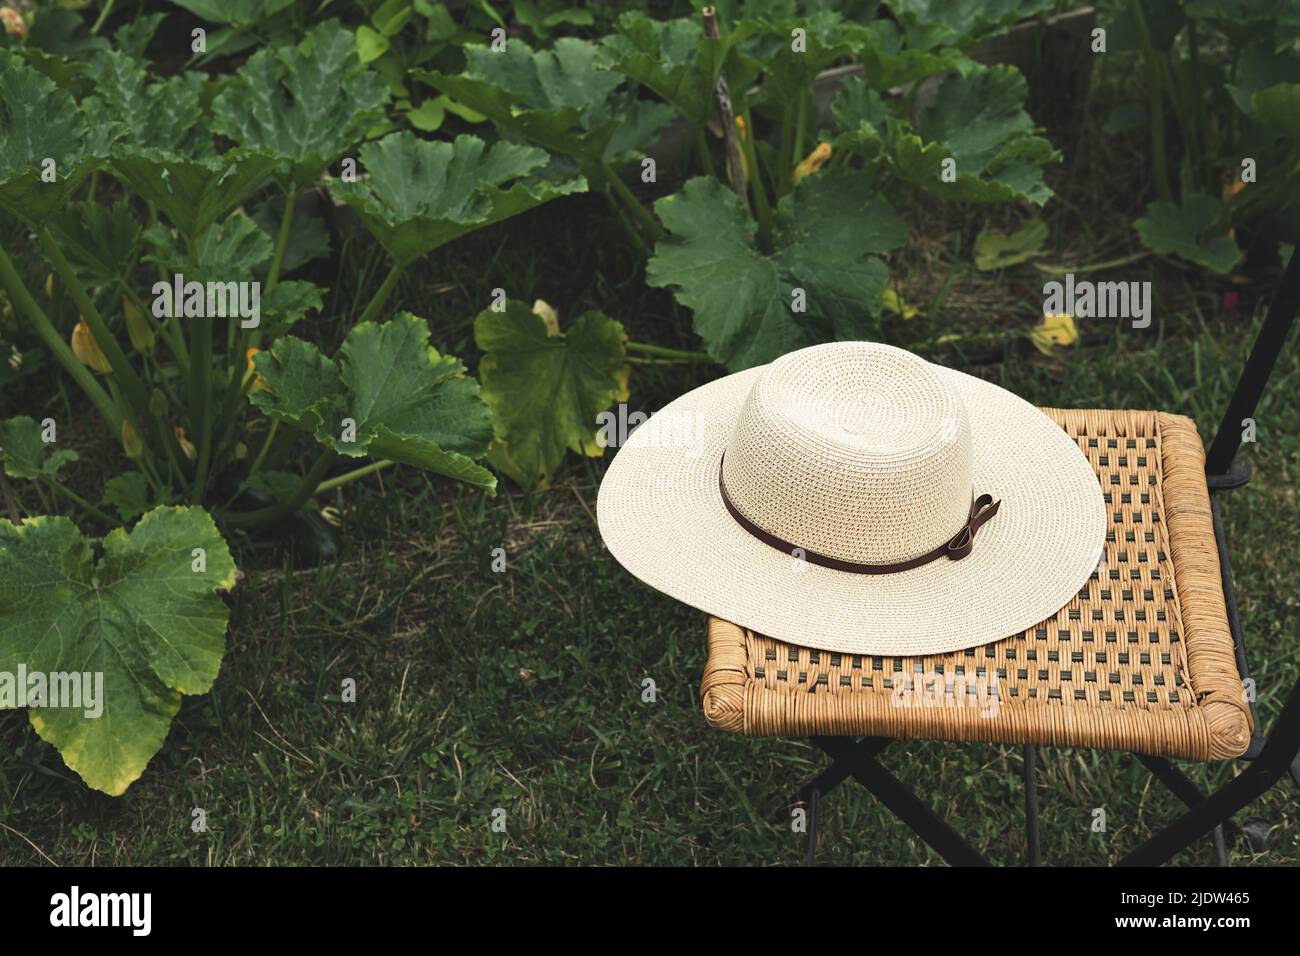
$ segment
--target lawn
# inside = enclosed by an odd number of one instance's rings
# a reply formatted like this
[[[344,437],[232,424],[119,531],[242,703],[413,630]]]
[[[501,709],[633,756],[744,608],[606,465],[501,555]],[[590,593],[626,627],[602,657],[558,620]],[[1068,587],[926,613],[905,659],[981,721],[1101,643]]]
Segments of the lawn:
[[[804,848],[782,808],[794,784],[823,766],[824,758],[804,741],[733,738],[708,729],[699,710],[699,681],[706,655],[703,616],[635,581],[605,555],[592,515],[603,462],[572,459],[550,490],[529,495],[510,488],[495,499],[405,470],[381,472],[317,501],[340,511],[344,542],[338,561],[300,570],[271,545],[235,542],[243,579],[234,591],[228,655],[211,695],[187,699],[162,752],[124,798],[89,792],[16,711],[0,715],[0,862],[77,864],[638,863],[695,865],[800,862]],[[1193,416],[1208,442],[1268,298],[1269,287],[1243,287],[1237,311],[1224,310],[1220,287],[1197,287],[1191,275],[1136,264],[1119,278],[1156,278],[1156,320],[1145,332],[1099,320],[1100,342],[1050,358],[1014,350],[1005,362],[970,368],[1038,404],[1165,409]],[[643,286],[635,262],[602,238],[616,226],[593,201],[537,211],[481,235],[452,255],[434,257],[397,291],[398,307],[418,308],[448,330],[447,348],[465,354],[479,290],[521,281],[565,310],[602,302],[637,333],[680,328],[670,296]],[[1299,568],[1280,544],[1300,534],[1296,495],[1300,448],[1300,360],[1284,354],[1259,414],[1257,444],[1244,446],[1256,474],[1248,488],[1225,497],[1224,508],[1262,716],[1270,722],[1297,672]],[[1042,843],[1047,860],[1084,865],[1112,862],[1180,809],[1132,757],[1116,753],[1043,748],[1039,760]],[[1025,855],[1018,747],[903,741],[888,751],[884,762],[996,861],[1017,862]],[[916,270],[900,277],[906,298],[946,284],[948,308],[971,327],[1012,327],[1036,307],[1032,293],[997,293],[1041,280],[1020,273],[993,281],[962,264],[972,222],[931,220],[935,225],[903,253]],[[823,803],[822,861],[843,864],[933,864],[941,861],[863,791],[846,787]],[[1243,837],[1230,845],[1232,862],[1288,866],[1300,861],[1297,791],[1286,781],[1238,819],[1266,821],[1271,848],[1255,854]],[[649,409],[717,374],[709,365],[636,365],[634,406]],[[1088,202],[1067,192],[1052,227],[1058,236],[1077,236],[1085,227],[1069,211]],[[1222,783],[1232,766],[1184,766],[1206,786]],[[1211,863],[1208,838],[1176,862]],[[1107,833],[1091,833],[1094,808],[1106,809]],[[330,317],[320,328],[326,338],[347,323]],[[206,832],[191,831],[196,807],[206,814]],[[506,549],[506,570],[491,568],[496,547]],[[355,703],[341,700],[347,679],[355,681]],[[655,701],[642,701],[646,678],[654,680]],[[504,809],[504,833],[491,825]]]

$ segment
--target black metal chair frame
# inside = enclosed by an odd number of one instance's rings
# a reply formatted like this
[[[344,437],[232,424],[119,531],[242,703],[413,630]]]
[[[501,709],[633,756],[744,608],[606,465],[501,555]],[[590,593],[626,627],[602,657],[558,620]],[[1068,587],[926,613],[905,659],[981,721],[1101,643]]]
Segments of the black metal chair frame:
[[[1254,731],[1247,752],[1239,759],[1249,764],[1245,770],[1208,796],[1167,758],[1140,755],[1136,757],[1189,809],[1120,860],[1119,866],[1157,866],[1205,835],[1212,832],[1219,864],[1227,865],[1225,831],[1237,831],[1230,818],[1258,798],[1286,774],[1300,787],[1300,683],[1297,679],[1269,733],[1262,737],[1253,695],[1250,704]],[[1249,679],[1249,668],[1217,494],[1246,485],[1250,475],[1249,463],[1236,457],[1242,441],[1242,420],[1252,417],[1300,307],[1300,254],[1293,253],[1282,281],[1247,360],[1207,456],[1206,472],[1227,613],[1241,679]],[[813,865],[817,847],[819,800],[851,776],[952,865],[985,866],[992,864],[877,760],[877,755],[895,740],[883,737],[864,738],[819,736],[811,740],[833,760],[830,766],[798,789],[796,800],[807,806],[807,863]],[[1041,864],[1035,774],[1037,746],[1023,746],[1028,865]]]

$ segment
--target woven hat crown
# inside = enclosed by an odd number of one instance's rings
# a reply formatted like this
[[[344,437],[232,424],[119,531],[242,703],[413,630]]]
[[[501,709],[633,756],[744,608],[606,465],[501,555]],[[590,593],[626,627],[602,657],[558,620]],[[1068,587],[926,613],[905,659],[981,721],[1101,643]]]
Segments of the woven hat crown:
[[[789,353],[766,367],[758,376],[743,405],[723,458],[723,480],[729,498],[745,517],[769,533],[809,551],[851,562],[881,564],[905,561],[931,551],[962,528],[972,504],[972,447],[969,419],[961,399],[925,360],[899,349],[877,343],[847,342],[816,346]]]

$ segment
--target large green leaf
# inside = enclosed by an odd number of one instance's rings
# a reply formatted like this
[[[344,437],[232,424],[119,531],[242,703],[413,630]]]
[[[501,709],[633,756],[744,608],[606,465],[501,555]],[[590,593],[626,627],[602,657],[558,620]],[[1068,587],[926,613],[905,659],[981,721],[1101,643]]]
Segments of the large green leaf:
[[[215,157],[191,158],[148,147],[119,148],[114,149],[113,164],[116,171],[140,196],[154,203],[182,233],[194,237],[234,208],[258,187],[276,165],[275,159],[256,152],[236,148]]]
[[[622,324],[595,310],[582,314],[565,333],[549,330],[544,320],[519,301],[509,300],[504,311],[484,310],[475,318],[475,343],[486,353],[479,366],[484,398],[490,408],[496,438],[490,456],[492,463],[525,487],[546,487],[567,450],[598,458],[604,451],[597,439],[597,416],[616,402],[627,401],[628,367],[625,351],[626,336]]]
[[[970,46],[988,37],[1004,31],[1022,19],[1032,18],[1053,9],[1056,5],[1054,0],[885,0],[905,28],[910,46],[927,50],[943,45]]]
[[[145,258],[172,273],[183,273],[187,280],[208,281],[246,281],[254,279],[269,263],[273,254],[273,240],[254,219],[238,210],[221,222],[209,225],[197,236],[193,258],[184,244],[161,224],[154,224],[143,233],[153,252]]]
[[[171,0],[172,3],[185,9],[206,21],[244,27],[255,24],[293,5],[294,0]]]
[[[1172,254],[1221,274],[1229,273],[1241,258],[1241,253],[1223,225],[1217,233],[1210,232],[1224,210],[1224,204],[1217,198],[1197,193],[1185,195],[1181,204],[1163,201],[1154,201],[1148,205],[1145,216],[1136,222],[1135,226],[1144,244],[1157,253]]]
[[[366,178],[351,183],[335,180],[330,187],[336,196],[357,209],[369,230],[397,262],[409,262],[466,233],[517,214],[556,197],[586,189],[583,177],[556,182],[541,177],[549,158],[543,149],[498,141],[490,148],[479,138],[462,134],[453,142],[420,140],[407,130],[364,145],[359,152]]]
[[[270,350],[257,353],[254,359],[256,371],[266,383],[266,389],[255,389],[250,395],[251,402],[268,415],[313,434],[322,422],[325,408],[341,390],[337,366],[313,345],[292,336],[284,336],[277,340]]]
[[[288,165],[288,183],[295,189],[305,187],[363,136],[366,129],[378,119],[388,98],[388,87],[379,75],[364,68],[357,55],[354,34],[332,19],[313,28],[298,45],[266,48],[249,58],[214,101],[214,128],[237,144],[277,158]]]
[[[1043,180],[1041,165],[1060,158],[1048,141],[1034,134],[1033,121],[1024,109],[1027,86],[1023,76],[1012,66],[976,67],[966,75],[950,75],[937,90],[933,103],[919,114],[917,136],[906,121],[890,118],[887,123],[890,153],[895,174],[931,193],[949,199],[973,202],[998,202],[1025,199],[1041,205],[1053,194]],[[950,168],[956,177],[946,175]]]
[[[767,255],[757,247],[755,223],[746,215],[736,195],[713,178],[694,178],[678,193],[659,201],[655,207],[671,239],[659,242],[647,267],[647,283],[656,286],[676,286],[675,298],[694,311],[694,326],[712,357],[734,371],[768,362],[784,353],[822,340],[870,338],[876,331],[888,271],[878,256],[898,246],[906,239],[906,227],[884,199],[874,192],[869,175],[859,171],[814,173],[778,205],[773,251]],[[794,311],[801,291],[805,312]]]
[[[552,50],[533,51],[520,40],[508,40],[502,52],[493,52],[488,46],[472,45],[465,47],[466,69],[456,76],[436,71],[414,71],[413,75],[494,121],[502,130],[547,148],[576,158],[589,170],[603,159],[614,159],[609,152],[610,142],[620,124],[625,124],[636,99],[632,91],[625,88],[623,75],[601,67],[597,45],[568,36],[557,40]],[[641,122],[637,142],[621,136],[620,152],[627,154],[647,147],[656,131],[671,117],[663,112],[653,115],[658,125]]]
[[[50,230],[59,246],[85,284],[91,287],[113,282],[120,278],[125,278],[131,267],[133,253],[141,232],[141,226],[126,201],[119,201],[108,207],[88,201],[67,204],[49,223]]]
[[[777,20],[762,18],[746,19],[737,24],[734,42],[737,48],[761,65],[763,73],[760,101],[783,105],[805,94],[821,71],[853,54],[866,42],[868,34],[864,26],[844,20],[839,14],[829,11],[819,11],[803,17]],[[796,49],[796,30],[803,31],[798,49]],[[732,87],[733,94],[744,94]]]
[[[1251,103],[1259,120],[1268,127],[1282,132],[1290,139],[1292,149],[1300,149],[1300,83],[1282,83],[1252,94]]]
[[[958,69],[966,73],[971,67],[971,62],[958,48],[946,46],[931,50],[919,49],[905,46],[903,33],[893,21],[879,20],[868,23],[856,50],[863,67],[863,74],[871,88],[881,92],[952,69]]]
[[[33,226],[46,221],[99,163],[106,141],[93,141],[85,119],[71,95],[17,56],[0,50],[0,208]],[[54,181],[42,181],[45,163],[53,163]]]
[[[313,346],[291,336],[282,337],[268,350],[255,355],[255,366],[268,388],[254,390],[249,397],[264,413],[308,431],[336,452],[353,457],[372,456],[406,463],[495,491],[496,477],[474,461],[485,456],[493,434],[488,409],[479,396],[479,387],[456,357],[442,355],[428,343],[429,327],[424,320],[403,312],[385,324],[361,323],[350,332],[332,361]]]
[[[66,517],[37,517],[18,527],[0,519],[0,672],[16,673],[20,665],[28,672],[102,674],[102,715],[87,718],[85,708],[29,707],[29,718],[40,736],[59,750],[66,764],[91,787],[118,796],[138,778],[164,741],[183,694],[206,694],[217,677],[224,651],[228,611],[217,591],[234,586],[235,565],[210,516],[200,508],[161,508],[148,512],[130,532],[118,528],[102,540],[102,554],[97,560],[91,544]],[[203,564],[199,565],[194,549],[203,549]]]
[[[33,419],[27,416],[19,416],[0,422],[0,471],[11,478],[30,479],[53,476],[65,462],[78,460],[79,455],[73,450],[56,450],[51,443],[43,442],[41,426]]]
[[[831,104],[831,112],[835,120],[837,134],[833,142],[836,150],[850,150],[869,160],[874,158],[882,152],[888,114],[888,109],[883,99],[861,76],[847,76]]]
[[[619,17],[617,32],[605,38],[601,47],[601,59],[612,69],[624,74],[657,94],[694,125],[701,126],[716,115],[716,104],[714,86],[729,47],[730,39],[706,37],[699,23],[692,19],[677,19],[664,22],[657,21],[640,12],[630,11]]]
[[[95,92],[84,100],[83,107],[87,115],[109,128],[114,142],[175,152],[192,157],[214,155],[210,134],[197,128],[204,116],[203,93],[207,79],[203,74],[188,72],[150,83],[143,62],[120,51],[110,50],[99,53],[89,64],[88,72],[95,82]]]

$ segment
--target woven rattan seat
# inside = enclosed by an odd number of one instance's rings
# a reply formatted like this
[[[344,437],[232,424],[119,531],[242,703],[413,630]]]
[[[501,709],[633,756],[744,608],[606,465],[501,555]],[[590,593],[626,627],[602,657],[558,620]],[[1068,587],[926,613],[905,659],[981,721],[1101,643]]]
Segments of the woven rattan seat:
[[[974,649],[924,657],[878,657],[831,653],[787,644],[715,618],[708,621],[709,654],[702,685],[704,716],[716,729],[753,736],[867,736],[1060,745],[1127,750],[1157,756],[1201,760],[1233,758],[1245,753],[1251,738],[1251,716],[1238,671],[1226,610],[1205,471],[1205,453],[1194,423],[1186,417],[1150,411],[1045,409],[1074,438],[1098,474],[1112,520],[1102,562],[1078,595],[1052,617],[1015,636]],[[904,674],[959,688],[947,698],[917,696],[901,707],[894,684]],[[962,685],[995,680],[996,707],[959,705]],[[954,609],[953,627],[960,627],[960,609]]]

